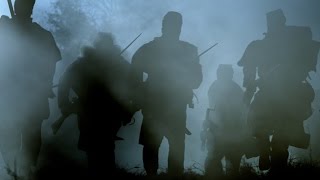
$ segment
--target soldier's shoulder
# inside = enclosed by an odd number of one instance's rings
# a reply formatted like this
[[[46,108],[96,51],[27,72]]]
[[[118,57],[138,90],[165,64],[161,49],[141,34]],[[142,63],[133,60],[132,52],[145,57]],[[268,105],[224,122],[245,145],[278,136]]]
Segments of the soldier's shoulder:
[[[250,42],[247,47],[246,50],[249,51],[255,51],[259,49],[263,48],[263,47],[266,43],[266,41],[262,40],[255,40],[251,42]]]
[[[3,15],[0,17],[0,25],[3,27],[5,27],[11,24],[13,24],[12,21],[13,23],[12,19],[7,16]]]
[[[264,41],[259,39],[260,40],[255,40],[250,42],[248,45],[249,47],[253,47],[260,46],[264,43]]]
[[[144,44],[139,48],[141,49],[145,49],[154,48],[159,42],[160,41],[156,38]]]
[[[52,33],[48,30],[46,29],[36,22],[33,22],[32,24],[33,28],[38,35],[44,37],[50,37],[50,38],[52,37]]]
[[[9,16],[3,15],[0,17],[0,22],[3,23],[10,22],[11,20],[11,18],[7,17]]]
[[[184,41],[180,41],[180,45],[184,48],[188,49],[189,50],[197,50],[197,47],[193,44],[192,44],[189,42]]]
[[[299,38],[310,39],[308,40],[312,39],[312,32],[310,27],[306,26],[287,26],[286,29],[286,34],[293,37]]]
[[[79,57],[68,66],[67,70],[70,74],[71,71],[72,73],[80,71],[82,71],[80,70],[87,66],[86,62],[88,62],[85,59],[85,57]]]
[[[154,40],[153,40],[151,41],[150,41],[144,44],[138,48],[134,55],[134,56],[138,56],[148,54],[154,49],[156,48],[157,44],[158,43]]]

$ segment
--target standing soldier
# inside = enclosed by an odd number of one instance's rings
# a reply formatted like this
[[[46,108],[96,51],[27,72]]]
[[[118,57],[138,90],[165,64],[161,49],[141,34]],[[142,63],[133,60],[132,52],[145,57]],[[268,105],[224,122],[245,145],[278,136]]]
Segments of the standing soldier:
[[[41,125],[43,120],[49,118],[49,107],[48,98],[53,98],[52,85],[53,77],[55,72],[56,62],[61,59],[60,52],[51,33],[43,28],[32,20],[31,16],[33,11],[35,0],[16,0],[14,4],[14,10],[9,0],[12,18],[3,15],[0,20],[0,50],[1,72],[0,78],[1,84],[0,117],[1,115],[0,136],[1,152],[8,167],[9,172],[13,171],[14,161],[18,163],[19,176],[27,176],[36,165],[41,146]]]
[[[188,104],[192,108],[193,89],[197,89],[200,85],[202,81],[202,69],[199,60],[197,48],[192,44],[179,40],[182,24],[182,17],[180,13],[170,11],[164,17],[162,23],[162,36],[155,39],[139,48],[132,58],[132,65],[133,71],[131,76],[134,83],[133,87],[137,87],[134,104],[141,108],[143,116],[143,121],[141,129],[139,142],[143,145],[143,159],[144,167],[148,175],[156,175],[158,167],[158,153],[163,137],[167,138],[169,143],[168,174],[182,175],[184,168],[185,134],[186,130],[186,109]],[[149,77],[144,82],[144,73]]]
[[[208,92],[209,102],[209,108],[207,111],[207,117],[203,124],[202,139],[203,145],[207,145],[208,153],[205,166],[206,171],[206,175],[222,175],[222,158],[225,157],[227,161],[230,161],[232,166],[232,174],[237,173],[239,169],[241,159],[244,153],[241,149],[245,135],[245,121],[243,117],[243,111],[244,105],[242,100],[243,96],[243,91],[239,85],[233,81],[233,70],[232,65],[224,64],[220,64],[217,70],[217,79],[212,84]]]
[[[78,123],[80,134],[78,148],[86,152],[88,160],[89,170],[90,176],[94,178],[109,176],[115,171],[115,145],[116,135],[122,124],[129,123],[133,115],[130,110],[130,102],[128,94],[130,90],[128,86],[128,76],[130,63],[121,56],[120,48],[114,44],[113,38],[110,33],[99,33],[97,38],[92,47],[85,47],[83,51],[83,56],[71,64],[61,78],[58,91],[58,104],[61,110],[62,114],[66,117],[72,113],[78,114]],[[75,101],[70,101],[69,94],[72,89],[78,97]],[[110,174],[106,173],[107,170]]]
[[[265,170],[271,168],[271,170],[279,170],[287,165],[289,155],[288,150],[289,145],[299,148],[307,148],[309,144],[309,135],[304,132],[303,122],[312,115],[311,103],[314,98],[314,91],[307,79],[308,73],[315,70],[319,48],[318,43],[312,40],[312,34],[309,27],[289,26],[285,25],[286,19],[281,9],[267,13],[267,24],[268,30],[265,35],[264,39],[251,42],[245,51],[238,65],[243,67],[244,78],[243,85],[246,89],[244,97],[246,104],[250,104],[250,110],[248,116],[248,122],[252,129],[253,135],[257,140],[257,145],[260,152],[259,163],[260,170]],[[254,94],[257,88],[259,89],[255,95]],[[272,140],[269,139],[272,134]],[[254,95],[253,101],[251,100]],[[258,79],[256,77],[257,73]]]

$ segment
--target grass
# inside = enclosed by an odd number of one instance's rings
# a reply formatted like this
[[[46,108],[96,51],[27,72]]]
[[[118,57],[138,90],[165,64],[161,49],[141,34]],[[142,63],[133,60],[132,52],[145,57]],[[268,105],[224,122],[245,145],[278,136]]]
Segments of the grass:
[[[285,177],[287,179],[293,178],[295,179],[297,178],[308,179],[308,177],[320,177],[320,162],[298,162],[290,161],[288,167],[280,170],[276,172],[261,172],[256,170],[256,167],[254,167],[250,164],[243,164],[240,169],[239,173],[235,175],[223,175],[212,177],[207,177],[202,174],[204,173],[202,169],[198,169],[196,165],[186,169],[184,174],[180,177],[171,177],[165,173],[160,173],[159,175],[152,177],[146,176],[144,172],[140,170],[117,168],[117,170],[113,172],[114,176],[110,175],[110,170],[108,171],[107,165],[104,173],[104,177],[99,178],[99,180],[108,179],[119,179],[142,180],[155,180],[170,179],[193,180],[205,180],[210,179],[227,180],[234,179],[257,180],[264,180],[281,178]],[[90,179],[87,173],[88,171],[87,167],[82,165],[75,161],[65,156],[57,151],[47,152],[47,163],[39,169],[35,176],[35,180],[68,180],[72,179],[77,180],[88,180]]]
[[[258,172],[255,169],[249,165],[245,165],[241,167],[239,174],[235,175],[223,175],[212,177],[207,177],[198,173],[195,173],[193,168],[186,169],[185,173],[179,177],[171,177],[165,173],[160,173],[159,175],[151,177],[146,176],[143,172],[128,172],[126,169],[118,168],[114,176],[108,175],[107,171],[106,169],[105,176],[99,179],[121,179],[123,178],[133,180],[153,180],[170,179],[193,180],[219,179],[224,180],[236,179],[255,180],[264,180],[282,178],[290,179],[291,178],[299,178],[308,179],[308,177],[320,177],[320,168],[319,163],[313,162],[314,163],[306,162],[300,162],[298,163],[290,164],[287,168],[273,173],[269,172],[264,173]],[[81,169],[81,167],[75,166],[65,162],[57,168],[45,167],[39,170],[38,176],[37,180],[66,179],[85,180],[90,179],[86,174],[86,169]]]

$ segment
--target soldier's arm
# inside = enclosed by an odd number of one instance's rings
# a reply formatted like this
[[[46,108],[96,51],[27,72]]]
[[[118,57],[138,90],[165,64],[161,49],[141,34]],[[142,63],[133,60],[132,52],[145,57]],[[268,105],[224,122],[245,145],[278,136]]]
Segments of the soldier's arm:
[[[244,80],[243,81],[243,87],[246,89],[243,96],[243,100],[244,104],[248,106],[250,104],[255,92],[256,92],[257,88],[256,78],[257,70],[257,66],[259,59],[259,52],[258,45],[259,41],[254,41],[249,44],[244,53],[244,54],[241,59],[238,63],[238,65],[243,67]]]
[[[10,18],[8,16],[2,15],[0,18],[0,22],[1,26],[6,26],[4,25],[10,22]]]
[[[214,108],[215,104],[217,100],[217,95],[216,97],[217,92],[216,89],[217,91],[216,87],[216,83],[214,81],[209,88],[207,95],[208,97],[209,102],[209,106],[210,108]]]
[[[192,58],[190,62],[190,69],[188,73],[190,73],[189,78],[190,76],[189,83],[191,89],[195,89],[199,88],[199,87],[202,82],[203,78],[202,67],[200,63],[200,60],[198,54],[198,49],[194,45],[188,44],[187,51],[185,52],[189,52],[188,56]]]
[[[131,70],[130,74],[131,82],[135,84],[133,85],[138,85],[142,83],[143,81],[143,72],[145,72],[145,67],[147,62],[148,56],[148,49],[146,46],[142,46],[142,47],[138,49],[136,53],[133,55],[131,63]]]
[[[47,89],[49,97],[53,98],[53,93],[51,89],[55,72],[56,70],[56,63],[62,59],[60,50],[59,49],[53,36],[50,32],[44,29],[40,26],[36,24],[34,25],[37,29],[36,33],[37,32],[39,32],[39,37],[40,37],[42,41],[41,46],[41,51],[39,55],[40,55],[42,60],[40,68],[43,68],[43,72],[41,76],[43,84],[45,89]]]
[[[139,109],[141,108],[142,98],[142,91],[144,83],[143,82],[143,74],[146,70],[146,64],[149,58],[148,56],[149,52],[147,45],[143,46],[137,50],[137,52],[133,55],[131,63],[131,67],[129,75],[130,89],[131,89],[130,98],[134,107],[134,109]]]
[[[254,42],[250,43],[246,49],[242,57],[238,63],[238,65],[243,67],[243,72],[244,76],[243,85],[246,89],[246,91],[255,91],[256,87],[256,82],[255,84],[256,78],[258,56],[256,54],[258,53],[256,47],[255,47],[257,43],[255,40]]]
[[[58,93],[57,99],[58,103],[58,107],[60,108],[62,114],[69,114],[72,109],[72,102],[70,102],[69,97],[70,89],[71,91],[73,83],[76,83],[77,79],[76,79],[78,68],[77,66],[79,66],[77,61],[76,61],[67,68],[67,69],[60,78],[59,80]]]

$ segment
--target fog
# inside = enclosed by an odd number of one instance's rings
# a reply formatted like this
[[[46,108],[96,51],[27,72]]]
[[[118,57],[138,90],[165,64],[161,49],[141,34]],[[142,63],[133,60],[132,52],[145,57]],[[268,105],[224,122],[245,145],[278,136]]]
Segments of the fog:
[[[139,47],[161,35],[161,24],[163,16],[169,11],[176,11],[181,13],[183,17],[182,33],[180,39],[191,43],[197,46],[199,53],[216,43],[220,43],[200,58],[203,69],[203,81],[199,89],[195,90],[198,100],[194,99],[196,108],[187,110],[187,127],[193,134],[186,137],[185,167],[202,172],[206,153],[201,151],[200,131],[208,104],[207,92],[211,84],[216,78],[216,70],[219,64],[232,64],[235,72],[234,79],[241,87],[243,77],[242,70],[237,64],[243,54],[246,47],[251,41],[263,38],[266,31],[266,13],[280,8],[284,11],[287,21],[287,25],[309,26],[313,33],[313,39],[320,42],[320,13],[318,9],[320,2],[316,0],[281,0],[245,0],[241,1],[227,0],[220,1],[216,0],[191,0],[187,1],[159,0],[103,0],[99,1],[79,0],[78,4],[74,3],[86,16],[88,23],[84,23],[84,19],[76,19],[81,16],[64,16],[71,19],[67,22],[82,22],[82,24],[64,24],[73,34],[67,43],[63,44],[58,40],[59,48],[68,43],[68,47],[80,47],[91,42],[93,37],[97,31],[103,31],[112,32],[118,45],[124,49],[138,34],[142,33],[141,37],[131,46],[126,50],[125,57],[130,61],[133,54]],[[50,128],[51,123],[60,116],[55,99],[50,100],[51,113],[50,118],[43,123],[43,130],[44,150],[47,144],[53,143],[61,146],[62,150],[71,157],[80,161],[85,161],[85,155],[76,148],[78,133],[75,117],[70,117],[56,136],[52,135]],[[122,128],[118,135],[125,139],[116,143],[116,153],[117,163],[121,166],[133,170],[142,170],[142,146],[138,144],[139,132],[142,119],[139,111],[135,116],[135,123]],[[59,38],[55,28],[48,20],[48,15],[61,11],[55,11],[53,4],[57,0],[38,0],[35,7],[33,16],[34,20],[46,28],[52,30],[57,41]],[[73,51],[71,55],[68,50],[62,50],[63,59],[58,63],[54,80],[55,84],[68,65],[78,56],[80,51]],[[319,94],[313,106],[317,108],[314,114],[306,124],[306,131],[311,132],[312,142],[316,142],[314,135],[318,138],[319,118]],[[167,141],[163,141],[160,152],[160,168],[164,170],[167,166],[168,145]],[[320,89],[320,78],[318,72],[311,72],[309,81],[315,90]],[[309,150],[300,150],[291,149],[295,157],[298,152],[301,157],[309,158]],[[0,1],[0,14],[9,15],[6,1]],[[320,160],[320,150],[318,146],[314,146],[312,155]],[[8,65],[1,61],[0,65],[2,69]],[[1,75],[5,75],[7,71],[1,71]],[[257,163],[253,159],[250,163]],[[316,69],[320,68],[319,63]]]

